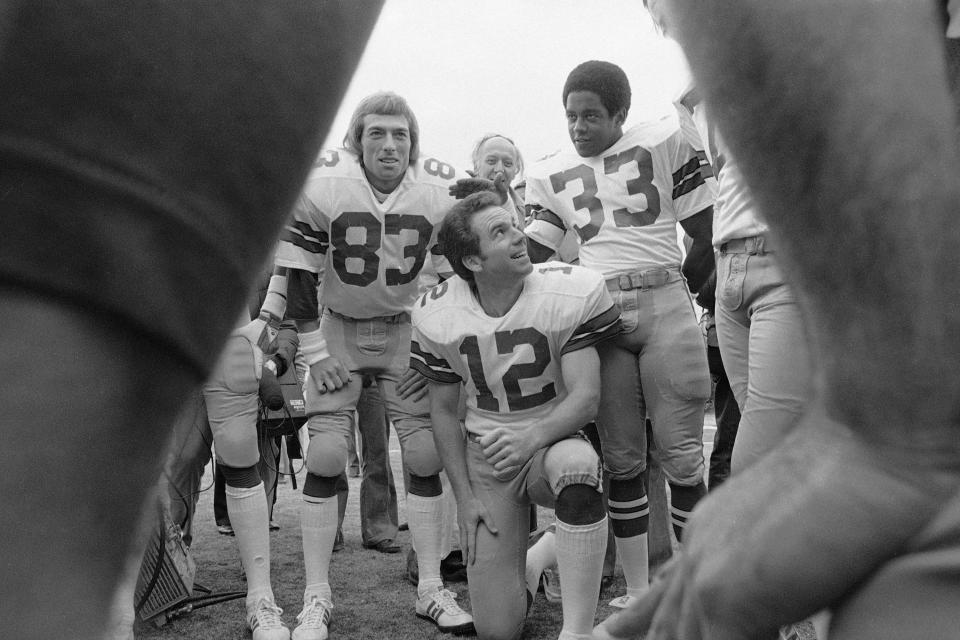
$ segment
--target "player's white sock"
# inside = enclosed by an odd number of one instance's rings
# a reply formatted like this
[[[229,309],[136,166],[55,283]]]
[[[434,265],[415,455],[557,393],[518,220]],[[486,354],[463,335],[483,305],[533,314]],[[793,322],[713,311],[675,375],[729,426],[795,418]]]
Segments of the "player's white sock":
[[[638,535],[627,538],[615,538],[622,565],[627,586],[626,595],[636,597],[644,595],[649,589],[648,533]]]
[[[526,559],[526,587],[528,592],[535,595],[538,589],[540,579],[544,569],[557,563],[557,550],[556,535],[551,531],[547,531],[534,545],[527,550]]]
[[[562,589],[563,630],[560,637],[580,638],[582,633],[589,637],[593,628],[600,588],[607,537],[607,519],[605,516],[600,522],[584,525],[570,525],[557,520],[556,553]]]
[[[268,510],[263,482],[251,487],[233,487],[227,484],[225,488],[226,501],[231,525],[234,531],[242,564],[247,579],[247,594],[246,603],[248,607],[254,606],[261,598],[273,599],[270,575],[270,555]]]
[[[304,603],[309,602],[311,596],[316,595],[323,599],[332,600],[328,574],[330,560],[338,525],[338,504],[336,496],[321,498],[304,495],[301,507],[301,531],[304,554],[305,582]]]
[[[419,575],[418,596],[422,596],[427,592],[444,587],[440,573],[441,552],[443,545],[443,532],[442,521],[444,513],[444,500],[443,495],[432,497],[420,496],[408,493],[407,498],[408,520],[411,537],[416,541],[417,558]]]

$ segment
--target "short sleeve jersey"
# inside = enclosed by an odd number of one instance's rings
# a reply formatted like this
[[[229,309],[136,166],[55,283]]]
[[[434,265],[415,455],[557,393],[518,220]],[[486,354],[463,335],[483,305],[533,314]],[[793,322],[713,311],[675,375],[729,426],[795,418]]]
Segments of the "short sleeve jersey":
[[[355,154],[345,149],[332,149],[321,153],[300,195],[279,243],[275,261],[278,266],[307,270],[323,276],[319,299],[320,306],[353,318],[370,318],[408,311],[420,292],[420,274],[427,260],[433,260],[439,273],[451,271],[436,246],[439,226],[445,214],[456,201],[448,192],[450,184],[460,177],[452,166],[432,158],[421,159],[411,164],[402,182],[381,204],[376,197]]]
[[[706,107],[695,87],[689,87],[675,103],[683,133],[691,144],[701,140],[718,181],[717,201],[714,212],[713,243],[717,247],[732,239],[760,235],[768,230],[767,225],[757,216],[752,196],[747,188],[738,163],[731,155],[715,126],[708,118]]]
[[[456,275],[428,291],[413,307],[411,366],[430,380],[445,383],[464,383],[467,391],[466,429],[480,435],[496,427],[532,423],[548,414],[568,393],[561,372],[561,355],[595,344],[619,332],[619,313],[599,274],[584,268],[557,262],[538,265],[525,279],[523,292],[510,310],[503,317],[492,317],[486,314],[466,281]]]
[[[554,250],[558,248],[567,229],[575,229],[580,238],[580,264],[598,271],[607,277],[649,268],[679,266],[682,256],[677,240],[676,223],[714,204],[716,184],[703,152],[699,153],[683,138],[675,116],[629,128],[615,144],[598,156],[583,158],[573,152],[558,153],[535,164],[527,173],[526,199],[534,218],[524,230],[529,237]]]

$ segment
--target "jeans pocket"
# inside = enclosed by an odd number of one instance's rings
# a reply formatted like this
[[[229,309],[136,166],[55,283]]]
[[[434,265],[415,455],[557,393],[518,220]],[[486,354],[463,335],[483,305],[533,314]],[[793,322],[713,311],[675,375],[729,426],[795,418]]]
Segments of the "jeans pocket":
[[[732,311],[738,310],[743,302],[743,287],[750,255],[745,253],[738,253],[722,257],[718,266],[719,282],[717,292],[717,301],[725,310]]]

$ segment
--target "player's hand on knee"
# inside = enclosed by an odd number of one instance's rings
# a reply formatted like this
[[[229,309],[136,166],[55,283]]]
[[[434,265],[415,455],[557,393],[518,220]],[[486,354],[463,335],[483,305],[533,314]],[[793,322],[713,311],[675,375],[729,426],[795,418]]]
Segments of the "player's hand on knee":
[[[506,429],[498,427],[485,434],[481,437],[480,442],[485,458],[494,469],[498,478],[508,477],[527,462],[539,446],[527,429]]]
[[[476,559],[476,543],[479,526],[485,526],[491,534],[497,535],[498,531],[491,515],[484,504],[478,499],[472,498],[462,503],[458,502],[458,513],[461,549],[467,560],[467,565],[473,565]]]
[[[405,400],[409,399],[415,402],[420,400],[426,397],[428,392],[428,380],[414,369],[409,368],[397,385],[397,392],[400,398]]]
[[[310,366],[310,377],[317,389],[319,393],[333,392],[341,388],[351,380],[350,372],[338,358],[332,356],[317,362]]]

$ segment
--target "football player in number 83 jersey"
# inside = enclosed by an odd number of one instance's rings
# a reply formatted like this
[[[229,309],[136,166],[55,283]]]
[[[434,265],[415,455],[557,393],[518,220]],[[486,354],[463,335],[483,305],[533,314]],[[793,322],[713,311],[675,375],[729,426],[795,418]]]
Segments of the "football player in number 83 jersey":
[[[601,498],[599,459],[587,440],[571,436],[595,417],[599,396],[599,359],[594,345],[618,332],[620,314],[598,274],[576,266],[550,262],[535,269],[527,255],[525,237],[496,193],[482,192],[467,197],[449,212],[440,231],[441,248],[457,275],[434,287],[414,305],[411,365],[430,381],[430,402],[436,443],[457,498],[462,548],[467,556],[469,588],[479,638],[518,638],[543,567],[526,566],[529,502],[556,508],[557,524],[553,553],[561,575],[564,621],[560,639],[589,638],[598,598],[608,524]],[[465,433],[457,416],[461,387],[467,391]]]
[[[671,489],[671,514],[677,539],[681,539],[686,517],[704,493],[702,444],[703,408],[711,388],[703,341],[688,289],[698,291],[713,270],[713,253],[710,241],[715,184],[708,163],[684,140],[674,117],[622,129],[630,104],[630,85],[622,69],[608,62],[588,61],[571,71],[562,92],[570,136],[577,153],[560,153],[540,161],[528,171],[526,198],[535,218],[526,228],[534,263],[554,253],[567,230],[574,229],[580,237],[580,264],[601,273],[623,315],[624,332],[600,347],[602,391],[598,422],[605,467],[610,475],[609,510],[627,584],[627,595],[610,603],[620,607],[648,589],[647,499],[642,477],[647,457],[645,416],[650,418],[661,461]],[[678,222],[694,241],[682,268],[676,228]]]
[[[304,607],[293,635],[295,640],[326,640],[332,603],[327,571],[338,524],[335,482],[347,464],[347,440],[353,436],[353,422],[364,373],[375,378],[397,433],[409,473],[408,520],[418,556],[419,580],[416,614],[434,621],[441,630],[462,633],[473,629],[472,617],[457,606],[452,593],[444,589],[440,573],[443,501],[440,477],[441,463],[432,439],[427,400],[401,396],[397,388],[409,366],[410,308],[418,294],[418,279],[426,261],[443,259],[432,251],[443,215],[454,201],[447,191],[456,174],[451,166],[431,158],[419,158],[417,120],[404,99],[392,93],[376,93],[362,100],[355,110],[344,141],[346,147],[321,153],[298,201],[275,258],[278,268],[290,270],[288,314],[297,321],[303,354],[311,367],[305,391],[310,439],[301,516],[306,581]],[[322,319],[318,318],[317,274],[323,275],[319,304],[324,309]],[[438,263],[438,274],[449,270]]]

